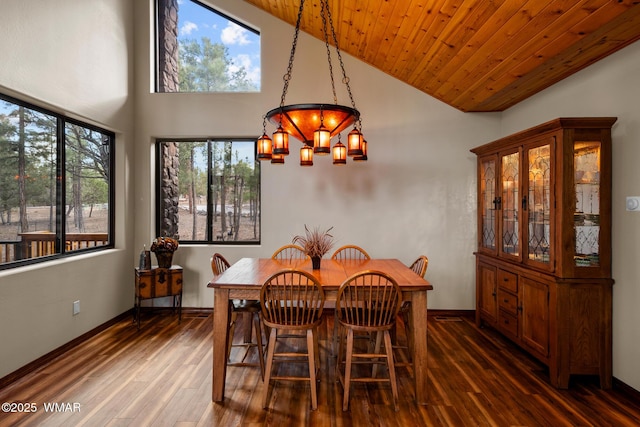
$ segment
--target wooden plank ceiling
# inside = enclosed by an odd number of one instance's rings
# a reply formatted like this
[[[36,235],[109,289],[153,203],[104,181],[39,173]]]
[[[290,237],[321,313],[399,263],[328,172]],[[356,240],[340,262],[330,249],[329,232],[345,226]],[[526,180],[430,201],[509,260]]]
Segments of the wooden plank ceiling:
[[[640,0],[364,0],[328,0],[340,49],[390,75],[462,111],[469,112],[502,111],[630,44],[640,38]],[[244,0],[295,26],[300,0]],[[306,0],[301,26],[302,30],[323,40],[319,0]]]

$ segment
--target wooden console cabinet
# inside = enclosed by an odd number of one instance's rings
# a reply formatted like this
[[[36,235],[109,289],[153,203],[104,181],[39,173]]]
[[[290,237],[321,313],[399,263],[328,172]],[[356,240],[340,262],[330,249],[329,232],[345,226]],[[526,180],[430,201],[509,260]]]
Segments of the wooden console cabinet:
[[[476,321],[479,326],[487,325],[495,328],[549,367],[550,383],[559,388],[568,388],[571,375],[599,375],[601,388],[610,388],[612,381],[612,324],[611,226],[611,129],[617,118],[560,118],[470,150],[478,156],[478,247],[476,254]]]
[[[141,300],[148,299],[173,296],[173,308],[178,307],[179,322],[181,320],[183,279],[183,270],[181,266],[174,265],[169,268],[161,268],[155,267],[148,270],[142,270],[136,267],[135,270],[135,297],[134,320],[137,320],[137,327],[140,328],[140,314]]]

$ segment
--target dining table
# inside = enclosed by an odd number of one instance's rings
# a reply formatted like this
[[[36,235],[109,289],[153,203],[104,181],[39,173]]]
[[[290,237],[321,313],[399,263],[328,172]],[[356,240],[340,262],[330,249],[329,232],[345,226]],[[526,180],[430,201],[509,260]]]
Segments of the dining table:
[[[427,292],[433,288],[432,284],[415,273],[398,259],[340,260],[322,259],[320,269],[313,269],[311,259],[285,261],[268,258],[241,258],[220,275],[216,276],[208,283],[208,287],[213,289],[213,349],[212,402],[223,402],[224,398],[227,363],[227,343],[230,338],[228,333],[229,317],[229,301],[237,299],[259,300],[262,285],[271,275],[281,270],[293,268],[306,271],[314,275],[322,285],[326,302],[335,302],[340,285],[349,277],[359,272],[368,270],[381,271],[393,277],[401,288],[403,301],[411,301],[409,317],[412,340],[412,357],[416,403],[426,405],[428,392],[427,377]]]

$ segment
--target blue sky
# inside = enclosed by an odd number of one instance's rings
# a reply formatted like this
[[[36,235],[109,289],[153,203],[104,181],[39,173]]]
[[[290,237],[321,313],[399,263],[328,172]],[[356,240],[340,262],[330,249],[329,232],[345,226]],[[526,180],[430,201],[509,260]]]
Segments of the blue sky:
[[[233,143],[232,164],[236,164],[236,154],[238,155],[240,161],[248,161],[249,167],[253,168],[253,163],[255,160],[254,156],[255,150],[255,141],[251,140],[247,141],[236,141]],[[202,171],[206,171],[207,160],[206,147],[202,147],[204,148],[195,150],[194,160],[196,167]],[[223,142],[220,140],[221,148],[222,149]]]
[[[244,66],[247,71],[248,77],[260,90],[260,36],[231,21],[190,0],[179,0],[179,20],[178,24],[179,30],[178,39],[200,39],[207,36],[213,43],[223,43],[228,49],[230,57],[236,66]]]

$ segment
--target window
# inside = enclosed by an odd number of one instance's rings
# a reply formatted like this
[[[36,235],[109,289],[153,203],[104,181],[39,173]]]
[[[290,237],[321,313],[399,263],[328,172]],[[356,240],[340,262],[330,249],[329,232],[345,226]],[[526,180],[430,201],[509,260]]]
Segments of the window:
[[[156,92],[260,92],[260,39],[259,32],[195,0],[157,0],[156,6],[157,18],[157,48]]]
[[[0,94],[0,270],[50,259],[54,257],[101,248],[112,247],[113,214],[113,154],[114,134],[90,125],[70,119],[10,97]]]
[[[178,237],[181,242],[196,243],[222,243],[255,244],[260,242],[260,165],[255,156],[257,143],[252,139],[210,139],[206,140],[159,140],[157,144],[158,172],[158,187],[157,231],[160,236]]]

